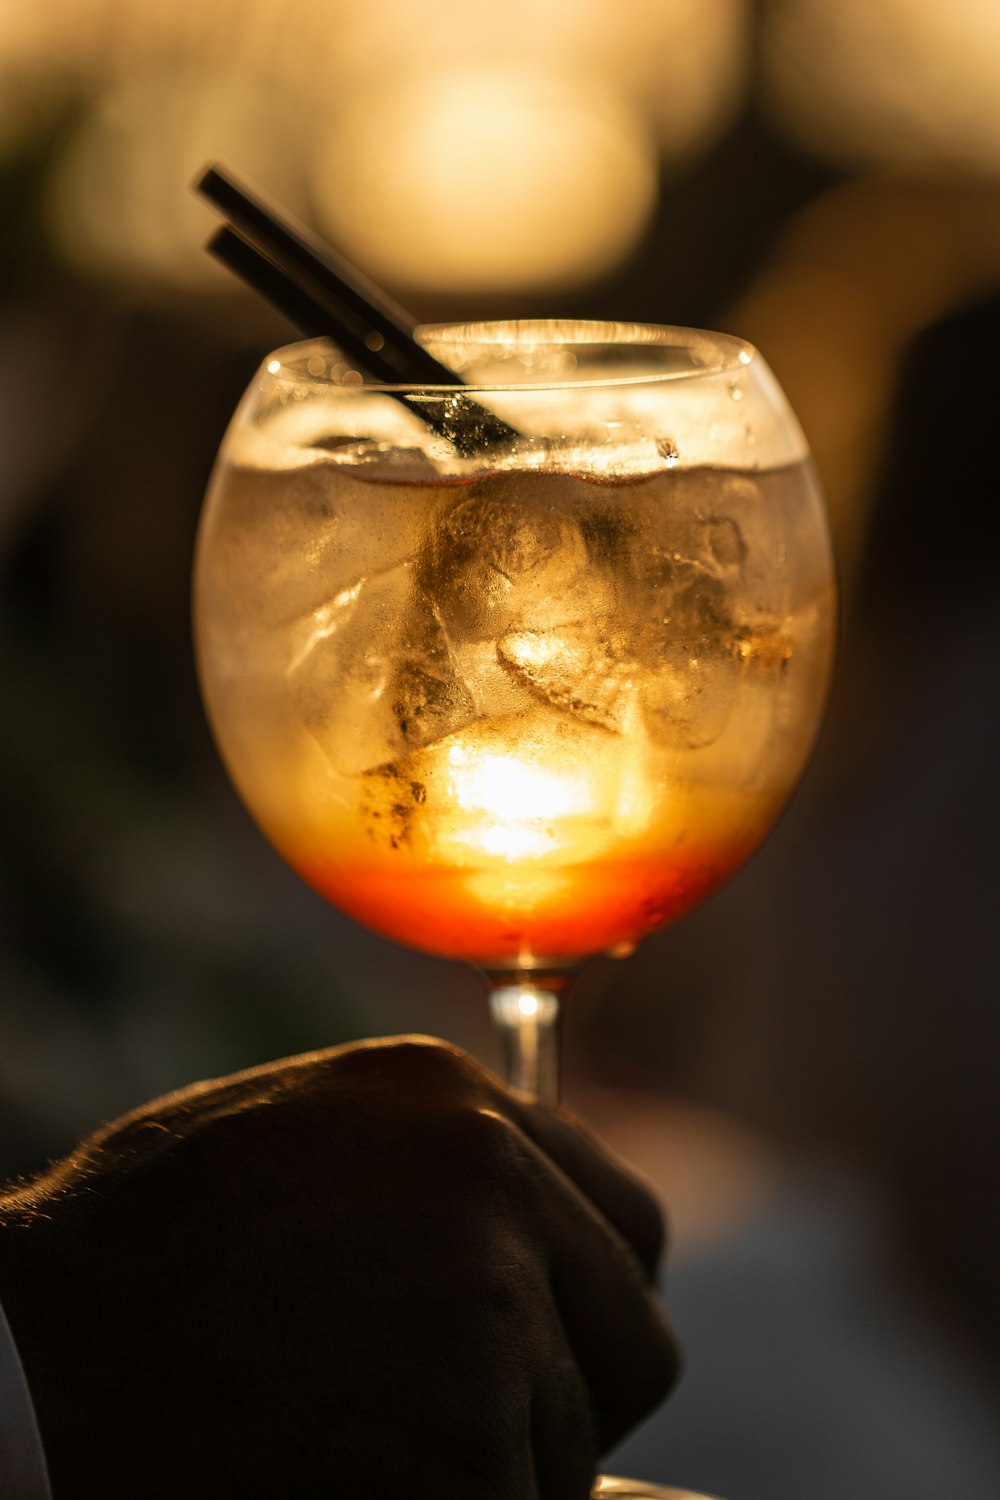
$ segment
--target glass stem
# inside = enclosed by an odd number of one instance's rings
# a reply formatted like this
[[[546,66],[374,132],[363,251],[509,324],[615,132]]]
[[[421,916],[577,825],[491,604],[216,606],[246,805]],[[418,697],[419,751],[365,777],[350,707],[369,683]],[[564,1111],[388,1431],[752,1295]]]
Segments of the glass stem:
[[[540,986],[528,974],[511,983],[491,982],[490,997],[491,1012],[500,1038],[505,1080],[511,1086],[545,1105],[556,1105],[559,1093],[559,1035],[560,1001],[558,994]]]

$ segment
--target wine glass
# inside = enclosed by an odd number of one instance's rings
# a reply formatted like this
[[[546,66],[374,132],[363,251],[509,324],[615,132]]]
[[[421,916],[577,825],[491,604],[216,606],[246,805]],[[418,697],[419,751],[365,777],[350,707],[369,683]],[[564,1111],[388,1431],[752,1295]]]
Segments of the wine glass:
[[[440,326],[421,330],[421,342],[465,383],[452,386],[374,386],[328,341],[293,344],[266,359],[223,440],[201,521],[194,583],[198,664],[208,715],[234,783],[267,837],[311,886],[356,920],[408,946],[473,963],[486,975],[510,1083],[547,1103],[556,1099],[559,998],[579,965],[596,952],[626,957],[645,936],[680,917],[738,869],[771,828],[809,757],[828,688],[834,633],[834,585],[825,513],[802,431],[757,350],[730,335],[652,326],[552,321]],[[670,1493],[604,1478],[595,1493],[623,1496]]]

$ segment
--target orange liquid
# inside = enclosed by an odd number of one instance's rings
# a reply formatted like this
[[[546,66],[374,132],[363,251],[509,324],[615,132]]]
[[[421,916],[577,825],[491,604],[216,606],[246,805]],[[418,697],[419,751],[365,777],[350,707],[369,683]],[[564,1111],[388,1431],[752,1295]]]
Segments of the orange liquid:
[[[744,861],[766,831],[761,828],[759,835],[738,845],[690,845],[665,852],[537,870],[513,866],[508,870],[465,870],[407,861],[394,868],[391,864],[351,864],[302,855],[284,846],[282,853],[316,891],[359,922],[399,942],[427,952],[488,966],[545,966],[549,961],[564,962],[624,945],[628,949],[650,933],[676,920],[727,880]]]

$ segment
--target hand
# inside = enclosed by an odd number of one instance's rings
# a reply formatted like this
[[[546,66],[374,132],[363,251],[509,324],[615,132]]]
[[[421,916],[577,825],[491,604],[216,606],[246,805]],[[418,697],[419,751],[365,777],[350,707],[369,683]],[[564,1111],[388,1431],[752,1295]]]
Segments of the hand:
[[[599,1455],[664,1397],[677,1371],[674,1342],[651,1289],[662,1238],[660,1215],[648,1193],[563,1114],[525,1103],[457,1050],[422,1038],[360,1044],[282,1062],[172,1094],[104,1128],[46,1174],[0,1199],[0,1295],[19,1345],[36,1403],[56,1500],[77,1497],[349,1497],[386,1500],[586,1500]]]

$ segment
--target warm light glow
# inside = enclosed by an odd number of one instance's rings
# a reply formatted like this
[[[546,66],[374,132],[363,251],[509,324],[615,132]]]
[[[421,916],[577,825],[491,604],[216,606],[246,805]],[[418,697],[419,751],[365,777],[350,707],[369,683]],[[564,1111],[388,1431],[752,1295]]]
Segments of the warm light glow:
[[[503,293],[588,282],[617,265],[637,243],[655,200],[660,154],[673,164],[702,151],[733,116],[747,76],[749,0],[481,0],[439,16],[406,0],[300,0],[293,8],[273,0],[45,0],[45,4],[0,6],[0,155],[16,151],[41,121],[72,101],[91,100],[90,113],[55,162],[52,216],[58,245],[81,268],[169,289],[227,285],[201,248],[212,219],[191,200],[187,183],[207,158],[225,158],[304,218],[313,208],[343,248],[389,284],[449,293]]]
[[[554,0],[485,0],[451,9],[442,25],[429,24],[427,10],[407,0],[369,0],[365,6],[345,5],[337,27],[339,63],[344,81],[361,80],[366,91],[374,75],[402,77],[427,72],[474,73],[487,61],[512,71],[532,67],[549,78],[571,74],[636,106],[658,134],[665,154],[673,161],[691,155],[722,129],[738,105],[749,67],[749,0]]]
[[[615,833],[623,837],[639,837],[651,820],[658,800],[663,801],[663,787],[657,788],[651,783],[647,768],[646,736],[637,694],[624,694],[620,718],[624,752],[621,758],[619,782],[614,821]]]
[[[958,165],[975,170],[1000,171],[1000,6],[993,0],[884,0],[874,5],[868,0],[788,0],[770,7],[763,45],[764,70],[772,111],[812,146],[852,164],[892,166]]]
[[[462,812],[473,815],[466,825],[457,829],[454,838],[474,851],[513,861],[560,850],[561,838],[555,820],[593,815],[595,810],[594,791],[582,777],[556,773],[539,765],[457,744],[448,751],[448,771],[451,795]]]
[[[508,861],[492,869],[477,870],[464,876],[464,885],[479,905],[487,910],[502,914],[507,911],[528,912],[561,909],[572,894],[572,883],[560,869],[551,865],[542,867],[532,863]]]
[[[67,259],[87,270],[110,271],[132,280],[179,286],[234,287],[234,280],[204,253],[203,245],[217,218],[190,192],[190,184],[207,160],[229,157],[254,181],[280,185],[284,203],[296,211],[300,171],[283,101],[257,86],[187,67],[143,70],[111,86],[81,125],[56,166],[50,188],[49,215],[54,235]]]
[[[586,813],[592,810],[590,795],[585,782],[554,774],[540,767],[491,753],[480,753],[456,744],[449,753],[454,791],[460,805],[468,810],[482,811],[497,817],[547,818]]]
[[[546,735],[524,734],[483,742],[466,736],[451,744],[444,759],[444,784],[440,796],[454,812],[435,832],[435,854],[478,869],[482,873],[468,878],[486,880],[491,899],[502,906],[509,898],[523,904],[552,900],[563,868],[607,857],[610,849],[647,832],[656,809],[664,810],[663,778],[651,781],[646,737],[631,705],[625,705],[622,736],[588,725],[566,734],[564,725],[549,726]]]
[[[524,988],[519,994],[517,1001],[517,1007],[520,1017],[527,1020],[537,1018],[539,1011],[539,1000],[537,994]]]
[[[450,292],[501,290],[586,280],[614,265],[635,242],[651,210],[656,190],[655,148],[648,128],[628,101],[596,79],[549,67],[544,72],[524,63],[491,65],[478,61],[457,69],[428,68],[386,78],[378,90],[356,95],[319,152],[312,190],[321,225],[348,255],[385,281]]]
[[[631,43],[632,53],[630,73],[636,97],[644,99],[657,132],[662,151],[669,163],[686,160],[716,139],[736,113],[742,99],[750,69],[750,33],[751,9],[745,0],[660,0],[632,0],[633,18],[625,21],[618,7],[612,6],[615,30],[622,36],[617,46],[623,49]]]

